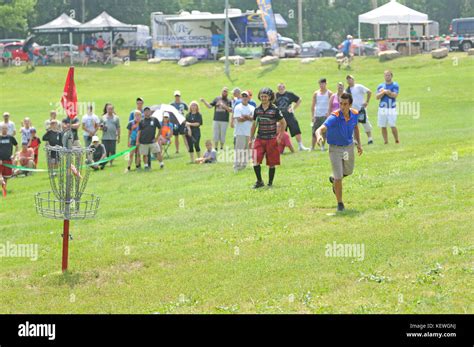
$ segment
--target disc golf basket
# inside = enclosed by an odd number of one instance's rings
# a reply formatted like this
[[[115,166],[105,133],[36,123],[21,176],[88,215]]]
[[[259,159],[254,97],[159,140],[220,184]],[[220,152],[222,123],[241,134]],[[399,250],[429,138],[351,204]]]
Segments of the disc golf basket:
[[[93,194],[88,194],[84,193],[88,180],[91,169],[86,164],[86,160],[89,154],[94,151],[91,149],[71,146],[72,141],[68,141],[67,146],[63,147],[59,146],[46,146],[47,157],[48,161],[48,172],[50,180],[51,191],[37,193],[35,197],[36,210],[38,214],[46,218],[64,220],[63,229],[62,272],[66,271],[68,266],[69,220],[82,220],[96,217],[99,205],[100,198]]]

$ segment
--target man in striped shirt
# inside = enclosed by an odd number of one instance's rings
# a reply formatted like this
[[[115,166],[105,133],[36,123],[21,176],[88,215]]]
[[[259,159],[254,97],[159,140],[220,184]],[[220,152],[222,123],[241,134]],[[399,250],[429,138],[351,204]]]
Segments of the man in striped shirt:
[[[275,95],[270,88],[263,88],[259,93],[258,97],[262,104],[255,109],[251,131],[251,135],[248,147],[253,148],[253,153],[254,171],[258,180],[252,188],[257,189],[265,186],[261,174],[261,164],[266,157],[266,163],[269,168],[269,181],[268,186],[272,187],[276,169],[275,166],[280,165],[280,154],[278,146],[282,139],[282,134],[286,128],[287,124],[280,110],[274,105],[275,99]],[[254,142],[255,131],[258,127],[257,137]],[[280,123],[280,131],[277,130],[277,123]]]

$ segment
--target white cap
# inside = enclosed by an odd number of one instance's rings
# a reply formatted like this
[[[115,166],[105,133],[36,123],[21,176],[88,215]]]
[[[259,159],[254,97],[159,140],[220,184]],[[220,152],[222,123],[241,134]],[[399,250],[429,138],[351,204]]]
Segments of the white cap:
[[[351,35],[347,35],[347,39],[353,39],[353,36]]]
[[[99,137],[97,136],[93,136],[92,138],[92,142],[100,142]]]
[[[181,96],[181,92],[178,90],[177,89],[174,93],[174,96]]]

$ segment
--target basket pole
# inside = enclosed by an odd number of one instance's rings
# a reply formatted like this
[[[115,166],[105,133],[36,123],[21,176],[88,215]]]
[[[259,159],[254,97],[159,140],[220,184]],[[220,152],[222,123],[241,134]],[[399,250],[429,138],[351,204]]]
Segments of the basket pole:
[[[62,259],[62,271],[63,273],[67,271],[68,265],[68,256],[69,236],[69,220],[65,219],[63,223],[63,238]]]
[[[69,226],[71,197],[72,179],[72,153],[66,153],[66,171],[65,208],[63,228],[63,239],[62,262],[62,271],[63,273],[67,271],[68,263],[69,233]],[[66,149],[72,149],[73,135],[71,130],[69,130],[65,133],[66,137]]]

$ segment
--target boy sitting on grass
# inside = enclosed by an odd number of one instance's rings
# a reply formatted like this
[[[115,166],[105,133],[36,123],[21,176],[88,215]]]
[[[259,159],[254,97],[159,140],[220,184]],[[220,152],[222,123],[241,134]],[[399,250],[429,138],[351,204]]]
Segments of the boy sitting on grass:
[[[217,161],[217,152],[213,149],[212,145],[212,141],[208,140],[207,140],[205,144],[207,150],[201,158],[197,158],[195,162],[199,164],[207,164],[216,163]]]

